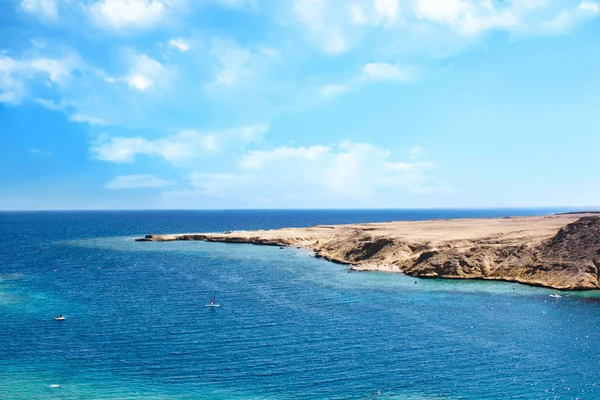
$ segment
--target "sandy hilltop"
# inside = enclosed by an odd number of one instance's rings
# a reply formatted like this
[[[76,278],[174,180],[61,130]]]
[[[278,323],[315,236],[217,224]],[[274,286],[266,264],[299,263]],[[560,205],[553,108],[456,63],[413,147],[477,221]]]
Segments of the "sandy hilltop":
[[[565,290],[600,289],[600,214],[564,214],[550,216],[483,219],[465,219],[391,222],[342,225],[322,225],[305,228],[288,228],[272,230],[238,231],[215,234],[187,234],[149,235],[137,241],[199,240],[203,241],[301,247],[313,250],[316,256],[335,262],[350,265],[352,269],[361,271],[370,270],[400,272],[417,277],[502,280]]]

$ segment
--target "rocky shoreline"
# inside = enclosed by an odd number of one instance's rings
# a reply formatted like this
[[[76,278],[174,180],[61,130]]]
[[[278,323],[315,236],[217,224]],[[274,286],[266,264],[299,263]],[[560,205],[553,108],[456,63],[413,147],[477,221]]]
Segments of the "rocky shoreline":
[[[508,281],[563,290],[587,290],[600,289],[600,217],[596,214],[563,214],[543,217],[521,217],[490,219],[466,219],[377,223],[345,225],[323,225],[305,228],[287,228],[274,230],[160,235],[151,235],[135,240],[157,242],[179,240],[196,240],[210,242],[239,243],[276,246],[290,246],[312,249],[316,257],[351,266],[352,270],[397,272],[421,278],[482,279]]]

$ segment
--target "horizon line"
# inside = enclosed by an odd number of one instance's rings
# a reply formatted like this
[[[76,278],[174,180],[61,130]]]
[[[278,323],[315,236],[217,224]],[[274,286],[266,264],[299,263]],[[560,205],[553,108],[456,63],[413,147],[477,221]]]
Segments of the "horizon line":
[[[149,211],[417,211],[440,210],[545,210],[568,210],[579,211],[583,213],[587,211],[600,211],[600,206],[499,206],[465,207],[426,207],[422,208],[412,207],[360,207],[354,208],[350,207],[346,208],[342,207],[338,208],[236,208],[122,208],[106,209],[100,208],[64,209],[60,208],[54,209],[0,209],[0,212],[102,212]]]

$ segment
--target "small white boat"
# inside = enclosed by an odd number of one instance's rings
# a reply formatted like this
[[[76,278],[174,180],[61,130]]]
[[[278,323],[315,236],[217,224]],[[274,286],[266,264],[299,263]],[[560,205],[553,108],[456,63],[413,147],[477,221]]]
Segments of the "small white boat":
[[[549,296],[549,297],[556,298],[562,298],[562,296],[558,294],[552,294],[550,295]]]
[[[215,297],[217,296],[213,296],[210,300],[209,304],[206,304],[205,307],[219,307],[220,305],[215,303]]]
[[[60,315],[54,318],[55,321],[63,321],[67,319],[64,316]]]

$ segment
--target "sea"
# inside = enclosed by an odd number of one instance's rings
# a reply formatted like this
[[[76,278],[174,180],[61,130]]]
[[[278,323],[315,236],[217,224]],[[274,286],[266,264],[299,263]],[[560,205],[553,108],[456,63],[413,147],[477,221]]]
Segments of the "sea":
[[[545,209],[439,210],[302,210],[0,212],[0,399],[491,399],[600,399],[600,292],[563,292],[561,298],[549,297],[555,290],[502,282],[424,279],[389,273],[347,273],[347,267],[316,258],[302,249],[199,242],[134,242],[135,238],[151,233],[216,232],[362,222],[547,214],[562,210]],[[220,308],[205,307],[213,295]],[[54,321],[56,315],[64,315],[66,321]]]

